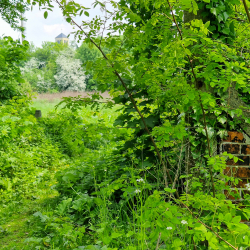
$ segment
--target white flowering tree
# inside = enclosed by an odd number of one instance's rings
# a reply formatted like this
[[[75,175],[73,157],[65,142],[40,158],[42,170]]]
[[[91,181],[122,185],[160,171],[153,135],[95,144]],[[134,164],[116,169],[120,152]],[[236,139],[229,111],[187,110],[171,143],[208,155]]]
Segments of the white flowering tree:
[[[42,62],[37,59],[38,58],[32,57],[30,60],[25,63],[23,68],[21,68],[22,73],[25,79],[32,87],[34,89],[40,93],[44,92],[48,92],[51,88],[51,84],[52,84],[50,79],[46,79],[49,78],[44,76],[46,76],[46,72],[43,70],[40,69],[45,67],[45,62]]]
[[[56,83],[60,90],[62,91],[66,90],[75,91],[82,91],[86,89],[85,78],[86,78],[85,73],[82,69],[80,60],[74,58],[75,54],[75,52],[72,48],[68,48],[64,50],[58,55],[58,56],[56,60],[57,68],[57,72],[55,76]]]
[[[50,80],[49,79],[45,79],[44,74],[40,75],[42,74],[38,74],[37,77],[38,78],[37,85],[38,92],[46,92],[51,89],[52,84]]]

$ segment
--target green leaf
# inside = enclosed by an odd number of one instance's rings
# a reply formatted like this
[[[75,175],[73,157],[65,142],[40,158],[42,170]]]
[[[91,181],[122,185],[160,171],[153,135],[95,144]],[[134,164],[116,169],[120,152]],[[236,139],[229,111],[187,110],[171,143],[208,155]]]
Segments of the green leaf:
[[[208,28],[210,24],[210,21],[207,21],[204,26],[206,28]]]
[[[212,14],[217,15],[216,8],[211,8],[210,11]]]
[[[187,55],[191,56],[192,55],[189,49],[186,48],[185,51]]]
[[[67,20],[66,21],[69,23],[71,22],[71,18],[69,17],[65,19]]]
[[[235,216],[234,218],[233,216],[232,223],[234,223],[238,224],[241,220],[241,216]]]
[[[111,41],[111,46],[114,47],[116,43],[116,40],[113,38]]]
[[[46,20],[48,16],[48,12],[46,10],[44,13],[44,17]]]
[[[226,34],[227,36],[230,32],[230,30],[227,26],[227,28],[222,29],[222,33]]]
[[[215,110],[214,113],[217,117],[218,116],[223,112],[219,110]]]
[[[227,222],[231,222],[232,217],[231,213],[227,213],[224,218],[225,221]]]
[[[226,21],[227,20],[229,16],[227,12],[225,12],[223,13],[224,21]]]
[[[38,217],[40,218],[41,222],[45,222],[49,217],[45,215],[44,215],[39,211],[35,213],[34,212],[33,216]]]
[[[217,17],[218,21],[219,22],[223,21],[223,17],[220,13]]]
[[[89,17],[89,13],[86,11],[84,11],[84,15],[85,15]]]
[[[214,130],[212,127],[208,127],[207,129],[208,137],[211,139],[213,136],[215,131]]]
[[[155,123],[158,121],[157,117],[150,115],[152,116],[150,116],[146,118],[144,118],[144,119],[146,123],[147,127],[154,127]],[[140,120],[140,125],[141,123],[142,128],[145,128],[144,123],[143,124],[142,120]]]
[[[126,235],[126,237],[132,237],[130,236],[134,235],[135,232],[133,231],[129,231]]]
[[[169,193],[172,193],[176,192],[176,189],[166,188],[164,188],[165,191]]]
[[[224,217],[222,213],[220,213],[218,217],[219,220],[222,221],[223,221]]]
[[[239,158],[234,156],[233,159],[235,163],[237,163],[239,159]]]
[[[111,234],[111,238],[117,238],[122,236],[124,234],[120,233],[114,232]]]
[[[218,117],[218,121],[223,124],[227,121],[227,118],[223,116],[224,117]]]
[[[100,228],[96,230],[97,233],[101,233],[106,229],[104,228]]]
[[[206,227],[203,225],[201,224],[193,229],[197,230],[195,231],[200,231],[204,233],[208,232],[207,231]]]

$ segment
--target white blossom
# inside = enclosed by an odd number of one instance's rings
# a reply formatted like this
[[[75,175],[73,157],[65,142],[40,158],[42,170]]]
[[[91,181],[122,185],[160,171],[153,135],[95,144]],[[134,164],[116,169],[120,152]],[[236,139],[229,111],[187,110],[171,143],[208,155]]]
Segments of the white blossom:
[[[138,189],[137,190],[136,188],[135,193],[140,193],[142,191]]]
[[[183,225],[188,224],[188,222],[184,220],[181,221],[181,222]]]
[[[168,227],[165,229],[169,230],[172,230],[172,227]]]
[[[138,182],[144,182],[142,183],[146,182],[141,178],[136,180]]]
[[[57,66],[57,74],[54,76],[56,80],[56,84],[58,85],[61,90],[80,91],[81,91],[85,90],[86,86],[85,81],[85,74],[81,67],[81,62],[79,59],[75,59],[74,56],[75,51],[72,49],[68,48],[61,52],[59,56],[58,56],[56,60]]]
[[[246,189],[249,190],[250,190],[250,183],[246,183],[248,184],[245,184]]]
[[[38,69],[39,67],[43,67],[45,64],[45,62],[42,62],[37,59],[38,58],[32,57],[30,60],[25,63],[23,68],[21,68],[22,73],[24,73],[28,72],[28,73],[32,72],[33,69]]]
[[[37,85],[38,89],[42,90],[46,90],[50,89],[51,85],[51,81],[49,80],[45,81],[47,80],[45,80],[43,75],[38,74],[37,77],[38,78]]]

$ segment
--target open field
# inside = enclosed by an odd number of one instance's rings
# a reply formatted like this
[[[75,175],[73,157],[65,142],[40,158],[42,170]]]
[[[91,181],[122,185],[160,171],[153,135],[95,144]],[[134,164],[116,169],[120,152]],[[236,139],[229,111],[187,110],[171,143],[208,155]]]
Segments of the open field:
[[[64,97],[76,97],[80,95],[82,97],[87,97],[95,92],[81,92],[65,91],[66,92],[56,93],[48,93],[40,94],[37,96],[37,100],[47,100],[49,102],[54,102],[55,100],[59,100],[63,98]],[[105,92],[100,95],[105,99],[110,98],[110,96],[108,92]]]
[[[80,95],[82,97],[88,97],[89,95],[95,93],[93,92],[80,92],[64,91],[66,92],[56,93],[50,93],[38,94],[34,100],[33,104],[30,106],[37,110],[41,110],[42,112],[42,116],[44,116],[46,117],[48,113],[55,110],[55,106],[61,101],[63,97],[76,97]],[[104,100],[110,97],[108,93],[109,92],[105,92],[101,94],[104,99]],[[58,109],[60,110],[60,106]]]

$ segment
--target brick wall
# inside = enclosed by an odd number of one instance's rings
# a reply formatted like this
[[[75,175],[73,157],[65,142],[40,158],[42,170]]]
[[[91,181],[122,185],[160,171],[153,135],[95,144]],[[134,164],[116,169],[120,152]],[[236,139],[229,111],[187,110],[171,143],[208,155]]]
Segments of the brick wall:
[[[225,152],[225,151],[237,157],[242,160],[239,160],[239,161],[235,163],[233,159],[229,159],[227,162],[227,166],[224,172],[225,175],[230,176],[238,177],[239,178],[239,182],[236,186],[239,191],[239,195],[234,198],[232,195],[229,195],[228,191],[225,191],[225,195],[226,195],[228,199],[235,200],[240,200],[244,199],[244,194],[249,194],[250,192],[246,187],[246,183],[250,183],[250,143],[248,144],[246,143],[246,139],[243,133],[237,132],[228,132],[228,136],[226,140],[224,140],[221,144],[221,152]],[[231,182],[226,184],[231,185]],[[237,193],[236,191],[232,191],[232,192]],[[232,185],[232,189],[234,189],[235,185],[234,188]]]

